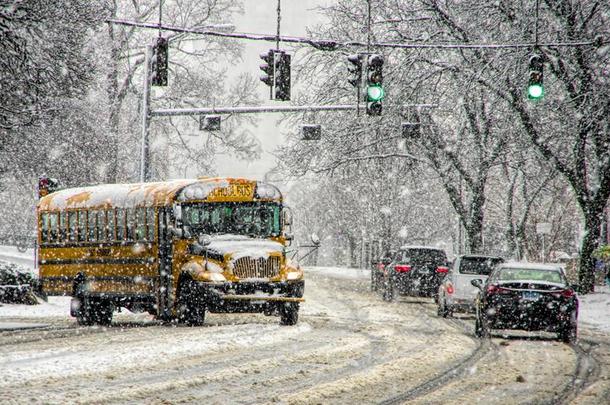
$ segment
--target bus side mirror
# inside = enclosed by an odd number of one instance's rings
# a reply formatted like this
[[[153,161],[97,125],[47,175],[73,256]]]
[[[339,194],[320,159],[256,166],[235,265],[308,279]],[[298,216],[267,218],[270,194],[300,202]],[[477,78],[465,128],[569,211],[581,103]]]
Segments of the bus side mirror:
[[[292,226],[293,218],[292,211],[290,207],[284,206],[282,212],[282,220],[284,227],[290,227]]]
[[[176,227],[172,225],[169,225],[168,228],[168,233],[174,237],[178,238],[182,238],[183,236],[183,234],[182,229]]]
[[[198,240],[199,245],[205,247],[211,244],[212,240],[210,235],[206,234],[201,234],[203,235],[199,235]]]
[[[312,243],[315,247],[317,247],[319,246],[321,242],[319,237],[316,233],[312,233],[310,237],[310,239]]]

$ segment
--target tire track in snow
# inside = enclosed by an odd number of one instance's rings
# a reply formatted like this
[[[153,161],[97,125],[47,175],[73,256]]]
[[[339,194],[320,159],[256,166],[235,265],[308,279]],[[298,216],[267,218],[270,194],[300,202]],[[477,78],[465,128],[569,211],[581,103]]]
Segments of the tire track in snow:
[[[601,366],[593,354],[593,350],[597,343],[586,339],[580,339],[577,343],[571,346],[572,350],[576,353],[577,359],[573,374],[569,381],[559,393],[551,400],[544,403],[551,404],[567,404],[577,398],[581,392],[600,378]]]

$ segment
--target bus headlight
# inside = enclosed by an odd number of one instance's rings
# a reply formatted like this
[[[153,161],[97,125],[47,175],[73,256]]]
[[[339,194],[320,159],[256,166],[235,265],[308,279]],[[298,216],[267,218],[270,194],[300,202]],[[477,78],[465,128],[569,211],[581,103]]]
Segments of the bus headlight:
[[[303,274],[301,271],[289,271],[287,275],[287,280],[290,281],[297,280],[302,278]]]
[[[221,282],[226,281],[226,278],[220,273],[211,272],[207,272],[203,274],[211,281],[217,282]]]

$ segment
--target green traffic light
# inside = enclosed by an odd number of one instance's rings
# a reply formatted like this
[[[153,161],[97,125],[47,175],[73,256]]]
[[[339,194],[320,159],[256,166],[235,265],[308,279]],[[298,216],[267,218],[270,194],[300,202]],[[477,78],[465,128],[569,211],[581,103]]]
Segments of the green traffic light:
[[[379,85],[373,85],[367,87],[367,97],[368,101],[377,102],[375,101],[380,101],[384,98],[385,94],[383,87]]]
[[[536,100],[541,99],[544,95],[544,89],[542,85],[538,84],[533,84],[529,86],[527,90],[528,98],[532,100]]]

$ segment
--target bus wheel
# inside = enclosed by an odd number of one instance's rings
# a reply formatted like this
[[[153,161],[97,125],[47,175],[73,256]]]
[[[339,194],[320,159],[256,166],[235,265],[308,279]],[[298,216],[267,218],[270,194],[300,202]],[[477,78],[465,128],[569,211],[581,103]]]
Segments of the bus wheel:
[[[93,313],[94,323],[105,326],[109,326],[112,321],[113,312],[114,308],[112,302],[106,299],[96,299],[93,309]]]
[[[105,326],[109,326],[112,322],[113,310],[114,309],[112,304],[109,300],[101,299],[81,295],[73,299],[72,305],[74,314],[79,325],[84,326],[89,326],[97,324]]]
[[[71,306],[72,310],[79,326],[90,326],[94,324],[94,319],[92,311],[91,298],[87,297],[83,295],[79,295],[72,299]]]
[[[178,296],[178,322],[190,326],[199,326],[204,323],[205,315],[205,304],[202,297],[197,294],[197,284],[192,280],[184,279],[180,282]]]
[[[291,326],[297,324],[298,320],[299,304],[292,302],[294,303],[287,302],[289,303],[284,303],[279,306],[280,322],[281,325],[286,325]]]

